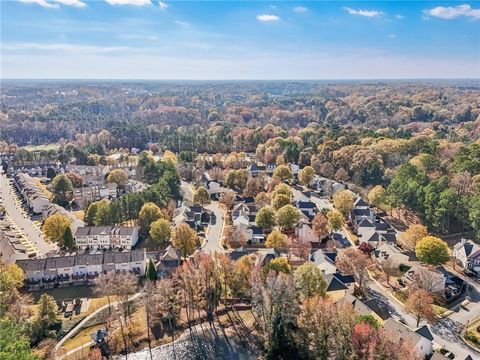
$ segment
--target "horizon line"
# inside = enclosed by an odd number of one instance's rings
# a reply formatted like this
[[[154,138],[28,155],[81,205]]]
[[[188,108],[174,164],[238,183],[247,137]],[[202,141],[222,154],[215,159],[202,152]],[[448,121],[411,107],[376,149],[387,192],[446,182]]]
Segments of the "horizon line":
[[[375,80],[379,81],[386,80],[480,80],[480,76],[477,77],[424,77],[426,78],[418,77],[396,77],[374,78],[314,78],[310,79],[300,78],[283,78],[285,79],[277,78],[273,79],[263,78],[249,78],[245,79],[237,78],[211,79],[213,78],[197,79],[184,79],[180,78],[176,79],[170,78],[157,78],[153,79],[141,78],[0,78],[0,81],[74,81],[72,80],[79,81],[368,81]]]

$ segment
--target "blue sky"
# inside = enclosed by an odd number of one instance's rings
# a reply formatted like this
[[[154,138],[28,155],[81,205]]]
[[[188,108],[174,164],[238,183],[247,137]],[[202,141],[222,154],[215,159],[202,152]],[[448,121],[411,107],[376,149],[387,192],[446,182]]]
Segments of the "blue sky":
[[[301,2],[245,1],[213,1],[103,0],[1,0],[1,78],[165,79],[358,79],[393,78],[480,78],[480,2],[410,1],[305,1]]]

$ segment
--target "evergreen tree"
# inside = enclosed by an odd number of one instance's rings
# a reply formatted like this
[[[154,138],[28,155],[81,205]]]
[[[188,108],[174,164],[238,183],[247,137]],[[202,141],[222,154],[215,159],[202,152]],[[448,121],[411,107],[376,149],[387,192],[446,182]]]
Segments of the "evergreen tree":
[[[150,259],[148,265],[147,264],[146,278],[151,281],[155,281],[158,279],[158,275],[154,264],[152,260],[153,259]]]
[[[70,250],[72,250],[75,246],[75,245],[72,233],[70,226],[68,226],[67,228],[66,226],[63,236],[63,242],[64,246]]]

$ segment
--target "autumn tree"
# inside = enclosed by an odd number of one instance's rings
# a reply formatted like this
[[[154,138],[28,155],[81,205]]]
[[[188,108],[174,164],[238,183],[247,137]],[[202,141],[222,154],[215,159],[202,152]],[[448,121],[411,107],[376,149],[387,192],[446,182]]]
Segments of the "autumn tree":
[[[291,199],[293,195],[292,188],[288,185],[283,183],[279,183],[281,184],[276,185],[272,193],[272,197],[275,197],[280,194],[286,195],[289,199]]]
[[[427,236],[418,241],[415,247],[415,251],[416,255],[419,260],[428,264],[435,265],[439,265],[443,264],[447,262],[449,258],[449,251],[447,243],[440,239],[436,237],[431,236]]]
[[[276,177],[282,181],[290,180],[292,178],[292,174],[290,168],[286,165],[280,165],[274,170],[273,175],[275,177]]]
[[[81,188],[83,185],[84,181],[83,177],[75,173],[73,173],[69,172],[65,174],[67,178],[71,181],[73,188]]]
[[[345,219],[348,217],[351,212],[353,208],[353,204],[354,200],[352,195],[346,190],[339,190],[333,197],[333,202],[334,208],[338,211],[343,215]]]
[[[235,192],[231,191],[227,191],[223,193],[222,193],[219,199],[219,202],[227,207],[228,210],[231,210],[235,204],[236,195]]]
[[[347,359],[352,357],[351,341],[350,337],[353,331],[355,324],[355,313],[352,306],[343,302],[333,303],[330,299],[319,296],[306,299],[302,304],[300,314],[298,318],[298,330],[300,335],[299,339],[302,345],[302,349],[306,349],[311,358],[325,360],[334,358],[339,359]]]
[[[366,242],[362,242],[358,247],[358,250],[362,251],[365,254],[369,256],[371,255],[371,254],[375,249],[370,243]]]
[[[327,285],[321,270],[317,266],[312,263],[306,262],[298,267],[294,272],[294,278],[295,284],[300,294],[303,299],[307,299],[316,296],[320,296],[325,297]]]
[[[290,204],[291,202],[290,197],[284,194],[276,194],[272,199],[272,207],[277,210],[281,208],[286,205]]]
[[[314,233],[318,238],[319,240],[323,240],[330,233],[329,224],[328,220],[326,216],[320,212],[315,215],[315,216],[312,222],[312,229]]]
[[[171,234],[171,225],[169,221],[165,219],[159,219],[151,223],[150,227],[149,234],[152,240],[160,244],[166,244],[170,238]]]
[[[420,224],[412,224],[404,232],[400,234],[400,240],[408,249],[413,250],[415,249],[417,243],[422,239],[428,235],[428,231],[426,227]]]
[[[355,249],[350,247],[351,248],[341,249],[338,253],[336,259],[336,266],[343,274],[348,275],[353,275],[360,289],[363,291],[365,283],[367,276],[367,269],[372,263],[371,259],[365,254]]]
[[[195,249],[199,242],[198,235],[188,224],[182,223],[175,228],[172,233],[171,240],[172,244],[175,248],[181,252],[183,258],[185,259],[193,253]]]
[[[281,248],[285,247],[286,241],[286,235],[277,230],[273,230],[267,237],[265,244],[266,247],[273,248]]]
[[[210,197],[208,191],[203,186],[199,186],[201,187],[198,187],[194,195],[194,202],[199,204],[202,206],[204,206],[210,203]]]
[[[313,167],[309,166],[307,166],[302,169],[302,171],[301,169],[298,175],[300,183],[305,186],[309,186],[315,175],[315,171]]]
[[[271,260],[265,265],[263,270],[265,274],[267,274],[271,271],[272,271],[278,275],[279,273],[283,273],[290,274],[291,272],[291,265],[289,264],[287,259],[283,257],[279,257]]]
[[[290,229],[300,220],[301,214],[299,210],[293,206],[291,205],[285,205],[280,209],[278,210],[277,217],[277,221],[278,225],[285,229]]]
[[[270,230],[274,225],[275,227],[276,219],[276,215],[275,210],[268,206],[263,206],[258,212],[255,218],[255,221],[257,225],[261,227],[265,230]]]
[[[164,215],[162,211],[156,204],[152,202],[148,202],[143,205],[139,213],[139,217],[140,231],[144,236],[148,234],[150,229],[150,225],[155,221],[164,218]]]
[[[43,224],[42,229],[48,239],[53,242],[57,243],[61,246],[65,245],[63,244],[64,236],[66,229],[70,227],[71,222],[65,215],[57,214],[53,214],[46,219]]]
[[[432,306],[433,304],[433,299],[431,295],[426,291],[422,289],[418,289],[411,292],[405,304],[405,310],[411,314],[416,318],[416,327],[418,327],[421,321],[424,320],[431,322],[435,320],[436,316],[435,312]]]
[[[386,202],[386,194],[385,190],[382,186],[378,185],[377,185],[370,190],[367,197],[370,204],[375,205],[373,206],[379,207]]]
[[[328,226],[331,231],[335,231],[339,230],[344,226],[345,222],[343,215],[339,212],[334,210],[329,210],[327,213]]]
[[[125,186],[128,180],[128,174],[122,169],[114,169],[109,172],[109,173],[107,177],[107,182],[110,183],[115,183],[119,189],[123,189]]]

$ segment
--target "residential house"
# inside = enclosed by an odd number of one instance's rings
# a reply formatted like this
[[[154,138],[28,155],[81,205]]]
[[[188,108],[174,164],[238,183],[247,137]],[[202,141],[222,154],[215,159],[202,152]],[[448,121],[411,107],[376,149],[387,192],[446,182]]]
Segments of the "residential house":
[[[267,175],[271,176],[276,168],[278,166],[274,163],[269,163],[268,165],[267,163],[265,170]]]
[[[444,274],[440,272],[428,268],[424,266],[419,265],[415,265],[406,272],[402,278],[403,283],[410,286],[415,287],[419,286],[423,287],[428,286],[427,290],[433,293],[441,293],[445,291],[446,284],[447,280]]]
[[[106,184],[96,185],[88,187],[76,188],[73,189],[73,196],[76,204],[82,209],[87,207],[91,202],[96,201],[103,199],[112,199],[117,197],[117,185],[114,183],[108,183]]]
[[[322,271],[323,275],[329,275],[337,273],[337,269],[335,263],[335,261],[337,254],[336,252],[325,252],[321,249],[320,249],[312,253],[310,257],[310,261],[315,265]]]
[[[33,180],[30,175],[24,173],[20,173],[15,176],[17,186],[26,202],[28,207],[31,209],[33,213],[38,214],[42,213],[43,209],[47,207],[50,203],[49,199]]]
[[[89,186],[100,185],[104,183],[104,180],[107,175],[109,171],[109,167],[101,165],[92,166],[86,165],[66,165],[66,172],[74,173],[78,175],[82,176],[85,185]]]
[[[8,223],[0,220],[0,260],[7,264],[14,263],[18,260],[28,258],[28,251],[26,247],[22,244],[20,235],[12,232]]]
[[[296,201],[295,204],[296,207],[303,213],[308,216],[313,216],[315,215],[317,211],[317,207],[316,204],[310,201]]]
[[[53,215],[57,214],[65,216],[70,220],[70,225],[73,235],[79,227],[84,227],[85,223],[76,216],[73,212],[69,211],[62,207],[56,204],[51,203],[47,207],[43,209],[42,214],[43,220]]]
[[[387,265],[387,263],[389,267],[399,268],[400,265],[405,265],[410,266],[410,259],[408,255],[404,253],[401,249],[395,246],[388,243],[384,243],[376,248],[372,255],[373,259],[381,266]]]
[[[256,163],[249,165],[247,169],[249,172],[251,176],[255,177],[259,175],[265,171],[265,168],[263,168],[263,171],[259,166],[258,167]]]
[[[247,238],[247,242],[251,244],[255,244],[262,243],[265,241],[265,235],[262,228],[258,226],[249,226],[248,230],[246,231],[251,235]]]
[[[325,280],[327,284],[326,293],[334,302],[340,301],[342,299],[348,294],[353,294],[353,290],[338,277],[337,274],[330,274],[325,276]]]
[[[92,284],[96,277],[103,272],[116,271],[127,271],[140,276],[144,275],[145,271],[145,263],[146,255],[144,249],[124,252],[101,252],[83,253],[60,256],[48,257],[45,259],[32,259],[18,260],[17,265],[25,272],[26,286],[29,290],[36,290],[40,288],[50,288],[58,286]]]
[[[137,180],[131,179],[129,179],[125,185],[125,192],[128,193],[136,193],[141,192],[145,190],[149,187],[149,185],[143,182]]]
[[[24,259],[20,260],[17,260],[16,264],[24,271],[25,277],[25,285],[33,290],[38,289],[42,284],[42,280],[44,277],[45,266],[46,260],[44,259]]]
[[[478,274],[480,273],[480,246],[471,240],[469,240],[462,238],[460,242],[454,245],[453,251],[453,255],[457,263],[461,264],[463,268],[474,272]]]
[[[433,350],[432,347],[433,347],[432,340],[433,342],[433,337],[431,332],[427,326],[423,326],[415,331],[410,330],[409,328],[391,318],[390,318],[384,322],[384,329],[392,334],[400,340],[408,341],[412,344],[418,355],[418,356],[425,357],[431,354]]]
[[[214,215],[206,209],[199,205],[194,205],[188,206],[184,204],[176,211],[177,213],[174,217],[173,221],[176,227],[177,226],[182,223],[186,223],[193,229],[197,230],[210,224],[215,220]]]
[[[388,309],[388,306],[378,301],[377,299],[373,298],[369,300],[363,301],[360,300],[351,294],[347,294],[342,300],[344,302],[352,305],[356,313],[363,316],[368,315],[372,316],[381,324],[390,317],[390,313]]]
[[[114,226],[89,226],[77,228],[74,236],[76,245],[78,249],[87,249],[85,248],[102,249],[114,248],[123,249],[130,249],[138,242],[138,230],[136,227]]]

